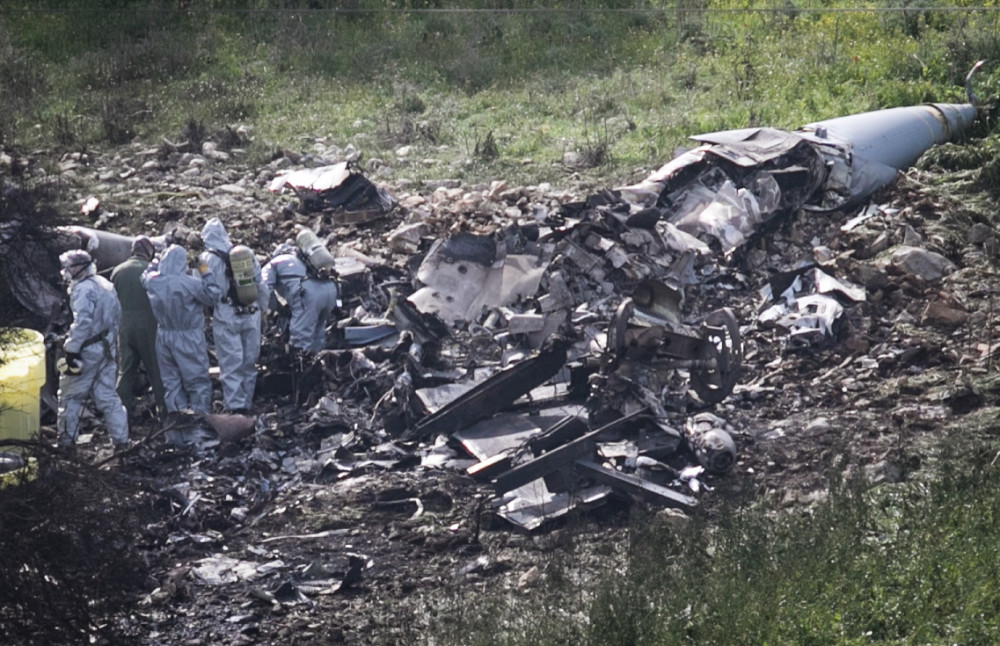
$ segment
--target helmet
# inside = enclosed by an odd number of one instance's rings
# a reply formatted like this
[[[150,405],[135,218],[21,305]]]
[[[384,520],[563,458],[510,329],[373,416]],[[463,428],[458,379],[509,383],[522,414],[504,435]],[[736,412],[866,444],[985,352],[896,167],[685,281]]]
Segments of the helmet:
[[[91,255],[86,251],[77,249],[64,252],[59,256],[60,264],[63,269],[72,269],[90,265],[93,261]]]
[[[60,275],[64,281],[71,284],[75,281],[96,272],[92,259],[89,253],[83,250],[77,249],[65,252],[59,256],[61,267]]]

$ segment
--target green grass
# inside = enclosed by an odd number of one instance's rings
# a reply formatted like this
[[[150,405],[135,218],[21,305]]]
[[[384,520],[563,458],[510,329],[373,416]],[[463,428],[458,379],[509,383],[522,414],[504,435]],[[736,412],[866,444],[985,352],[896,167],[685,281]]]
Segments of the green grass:
[[[789,128],[841,114],[918,102],[963,100],[961,81],[974,60],[1000,52],[995,13],[801,11],[821,3],[787,2],[779,11],[739,11],[772,3],[701,1],[555,4],[566,11],[534,11],[553,3],[507,2],[497,6],[527,10],[465,13],[440,11],[453,5],[439,1],[392,3],[374,1],[324,4],[374,10],[370,13],[308,10],[317,3],[282,3],[287,9],[270,12],[271,2],[205,2],[185,13],[176,2],[52,0],[48,3],[6,3],[0,12],[0,81],[6,109],[0,120],[0,142],[7,146],[77,148],[172,138],[192,119],[212,130],[243,124],[254,132],[256,159],[265,159],[274,148],[304,150],[303,137],[321,137],[342,147],[350,143],[393,167],[395,176],[416,179],[448,176],[480,181],[502,176],[511,181],[570,181],[558,163],[566,151],[583,152],[594,168],[578,174],[627,179],[664,163],[691,133],[764,124]],[[477,160],[476,147],[491,133],[498,155]],[[382,11],[388,7],[439,10],[428,13]],[[406,161],[395,159],[400,146],[412,146]],[[986,69],[981,84],[987,88],[997,72]],[[636,8],[633,12],[607,12],[608,6]],[[45,13],[39,5],[63,10]]]
[[[672,528],[655,516],[634,518],[626,545],[585,583],[559,578],[559,566],[543,568],[554,573],[538,591],[503,590],[499,585],[482,595],[470,591],[445,604],[435,625],[435,644],[519,644],[644,645],[726,645],[995,644],[1000,636],[1000,589],[995,585],[1000,572],[1000,471],[992,462],[994,451],[963,445],[941,462],[946,468],[933,483],[912,482],[869,488],[861,482],[833,482],[830,497],[806,513],[777,512],[765,507],[730,510],[711,522],[695,521],[682,531]],[[996,428],[996,409],[992,410],[991,428]]]

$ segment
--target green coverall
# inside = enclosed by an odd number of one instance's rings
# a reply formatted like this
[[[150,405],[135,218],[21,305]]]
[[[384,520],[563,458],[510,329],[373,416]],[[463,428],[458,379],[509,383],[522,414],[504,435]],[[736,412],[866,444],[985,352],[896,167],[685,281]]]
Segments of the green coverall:
[[[158,415],[161,419],[166,411],[164,392],[155,347],[157,332],[157,323],[152,311],[147,293],[140,281],[140,276],[149,264],[146,260],[133,256],[116,267],[111,274],[111,281],[116,289],[122,310],[118,341],[119,372],[116,389],[131,418],[135,402],[135,388],[141,362],[155,397]]]

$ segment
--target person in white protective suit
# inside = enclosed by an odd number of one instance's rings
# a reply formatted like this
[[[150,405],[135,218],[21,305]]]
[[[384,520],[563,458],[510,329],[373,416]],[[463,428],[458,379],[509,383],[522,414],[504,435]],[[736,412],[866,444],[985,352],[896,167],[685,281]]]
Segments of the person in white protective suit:
[[[211,274],[196,276],[188,272],[187,253],[183,247],[172,245],[167,248],[158,264],[151,264],[142,275],[141,280],[147,292],[157,324],[156,351],[165,392],[166,412],[172,413],[189,408],[199,414],[211,413],[211,388],[204,308],[212,306],[218,300],[221,289]]]
[[[256,362],[259,357],[261,348],[261,316],[267,305],[269,294],[263,283],[259,261],[253,259],[253,278],[257,291],[256,301],[251,304],[242,304],[236,297],[235,286],[229,264],[229,254],[234,246],[220,218],[210,218],[200,233],[206,249],[199,257],[199,270],[203,273],[210,272],[221,289],[218,301],[214,306],[212,329],[222,388],[224,407],[231,412],[249,412],[252,406],[257,374]]]
[[[89,253],[82,250],[70,250],[60,256],[63,277],[67,282],[73,320],[63,345],[64,356],[57,361],[59,376],[57,430],[59,447],[69,452],[74,452],[80,428],[81,417],[88,400],[92,399],[96,407],[102,413],[116,454],[127,448],[129,440],[127,413],[116,391],[117,355],[116,341],[121,314],[121,308],[113,285],[106,279],[96,274],[96,268]]]
[[[337,308],[339,294],[337,283],[332,276],[313,270],[299,247],[288,242],[277,247],[274,257],[263,267],[263,277],[269,291],[278,293],[290,308],[289,344],[294,351],[317,353],[326,346],[326,324]]]

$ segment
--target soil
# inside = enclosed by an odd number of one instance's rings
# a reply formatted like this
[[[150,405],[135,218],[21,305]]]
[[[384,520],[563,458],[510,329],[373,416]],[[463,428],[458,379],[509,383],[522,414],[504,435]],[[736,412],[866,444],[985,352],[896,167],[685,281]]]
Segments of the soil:
[[[372,421],[376,393],[391,389],[392,375],[375,371],[366,381],[322,381],[324,390],[297,407],[281,389],[263,385],[255,405],[259,425],[250,437],[202,451],[169,447],[147,416],[133,422],[133,436],[143,444],[124,467],[110,462],[98,470],[118,486],[136,492],[145,528],[134,538],[151,574],[126,616],[141,643],[162,645],[241,644],[429,643],[440,616],[475,591],[522,589],[530,595],[540,564],[557,556],[592,577],[620,557],[637,506],[656,514],[657,507],[619,495],[592,509],[581,508],[530,533],[516,528],[493,513],[494,488],[467,476],[462,469],[428,465],[435,452],[449,455],[442,443],[398,441]],[[726,421],[739,451],[735,467],[725,475],[704,475],[694,514],[711,515],[765,500],[792,509],[806,509],[825,497],[831,478],[864,474],[874,485],[932,477],[941,442],[962,426],[966,435],[989,431],[984,421],[993,407],[995,232],[993,198],[964,171],[913,169],[872,201],[884,209],[855,228],[845,227],[860,211],[792,214],[771,224],[710,276],[712,280],[686,289],[684,311],[692,317],[722,306],[733,308],[740,323],[745,355],[738,385],[725,401],[710,407],[693,399],[668,413],[679,428],[694,412],[711,411]],[[255,177],[246,194],[230,200],[196,197],[153,210],[151,202],[119,192],[104,213],[119,212],[101,225],[135,235],[138,222],[151,233],[179,225],[196,232],[210,215],[224,216],[233,238],[263,252],[287,223],[318,221],[289,209],[289,199],[262,190],[272,173],[215,160],[213,186]],[[764,303],[759,291],[775,274],[818,259],[841,280],[865,287],[865,301],[847,304],[834,332],[819,347],[789,348],[787,332],[757,320]],[[383,251],[385,236],[414,213],[414,206],[373,224],[330,226],[340,244],[384,261],[376,279],[406,277],[407,257]],[[925,280],[894,265],[890,257],[903,243],[945,255],[956,267],[940,280]],[[438,207],[431,232],[477,216],[458,209],[467,186],[446,198],[439,189],[389,186],[389,190]],[[97,428],[94,443],[83,448],[80,459],[91,464],[106,457],[102,432]],[[333,393],[340,409],[326,417],[311,415],[320,395]],[[547,203],[585,199],[591,188],[565,188]],[[88,178],[102,174],[96,170],[75,180],[80,198],[99,191]],[[553,195],[552,189],[524,188],[528,196]],[[263,358],[281,354],[270,337]],[[158,181],[153,177],[130,191],[134,196]],[[168,186],[162,190],[179,194],[191,189]],[[164,162],[162,173],[180,172]]]

